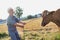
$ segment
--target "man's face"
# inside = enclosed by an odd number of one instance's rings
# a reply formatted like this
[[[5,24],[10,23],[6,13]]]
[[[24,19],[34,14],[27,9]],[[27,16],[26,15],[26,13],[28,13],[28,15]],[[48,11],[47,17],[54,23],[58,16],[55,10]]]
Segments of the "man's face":
[[[14,12],[12,8],[8,10],[9,15],[11,15],[12,16]]]

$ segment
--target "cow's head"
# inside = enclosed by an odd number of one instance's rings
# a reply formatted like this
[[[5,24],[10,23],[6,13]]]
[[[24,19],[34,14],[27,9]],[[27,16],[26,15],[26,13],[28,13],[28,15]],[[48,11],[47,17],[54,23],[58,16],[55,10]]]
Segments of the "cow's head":
[[[48,24],[52,19],[52,16],[55,11],[48,12],[50,11],[46,10],[44,12],[43,10],[42,17],[43,17],[42,24],[40,25],[44,26]]]

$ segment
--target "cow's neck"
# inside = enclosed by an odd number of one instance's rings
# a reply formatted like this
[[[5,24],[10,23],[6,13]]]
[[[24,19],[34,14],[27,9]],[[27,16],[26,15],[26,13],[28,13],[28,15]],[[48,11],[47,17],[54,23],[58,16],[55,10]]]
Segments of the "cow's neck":
[[[54,22],[59,28],[60,26],[60,21],[54,20],[51,21]]]

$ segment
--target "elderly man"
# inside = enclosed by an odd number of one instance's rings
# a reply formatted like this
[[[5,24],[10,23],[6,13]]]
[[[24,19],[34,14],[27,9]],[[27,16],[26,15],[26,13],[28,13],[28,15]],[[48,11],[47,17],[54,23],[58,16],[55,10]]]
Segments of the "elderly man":
[[[25,23],[21,22],[19,22],[19,20],[12,14],[14,14],[14,10],[11,8],[8,9],[9,17],[7,19],[8,31],[11,38],[11,40],[21,40],[21,39],[18,34],[16,27],[22,27],[23,28]]]

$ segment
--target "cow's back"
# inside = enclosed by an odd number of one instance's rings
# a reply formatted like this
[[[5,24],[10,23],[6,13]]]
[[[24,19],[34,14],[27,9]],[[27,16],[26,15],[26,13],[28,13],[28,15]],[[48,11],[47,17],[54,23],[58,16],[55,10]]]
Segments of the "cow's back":
[[[56,13],[53,13],[53,18],[58,21],[60,21],[60,9],[59,9],[54,12]]]

